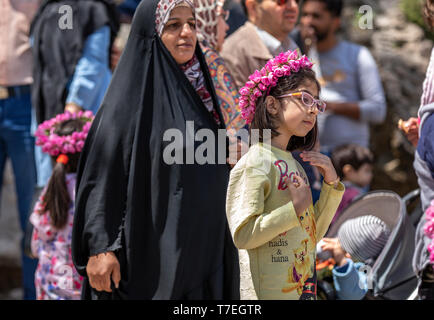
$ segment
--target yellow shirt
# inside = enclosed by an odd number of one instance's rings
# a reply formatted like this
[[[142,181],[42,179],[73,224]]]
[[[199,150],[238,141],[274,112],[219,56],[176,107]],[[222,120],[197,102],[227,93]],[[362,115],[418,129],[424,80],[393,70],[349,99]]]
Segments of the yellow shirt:
[[[227,195],[226,210],[231,233],[240,256],[241,284],[241,299],[311,299],[316,298],[315,245],[325,234],[342,198],[345,188],[341,182],[336,189],[324,183],[321,190],[321,195],[315,206],[311,205],[301,216],[297,217],[288,188],[284,184],[285,177],[291,178],[295,175],[299,175],[308,183],[306,175],[301,165],[294,159],[290,153],[266,144],[258,143],[250,148],[231,171]]]

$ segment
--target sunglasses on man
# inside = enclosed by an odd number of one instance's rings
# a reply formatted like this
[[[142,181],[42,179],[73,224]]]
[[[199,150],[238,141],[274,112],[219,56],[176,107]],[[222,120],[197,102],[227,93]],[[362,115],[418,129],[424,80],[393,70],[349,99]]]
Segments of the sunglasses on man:
[[[287,4],[287,2],[292,1],[293,0],[272,0],[278,4],[276,5],[283,6]],[[299,0],[294,1],[298,4]]]

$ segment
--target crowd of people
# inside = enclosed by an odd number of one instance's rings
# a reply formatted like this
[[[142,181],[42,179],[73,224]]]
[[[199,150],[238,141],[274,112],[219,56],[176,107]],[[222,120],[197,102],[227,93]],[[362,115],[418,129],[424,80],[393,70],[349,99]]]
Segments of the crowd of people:
[[[364,266],[372,267],[393,233],[387,223],[370,211],[345,221],[345,209],[370,190],[375,155],[370,151],[370,125],[383,123],[386,115],[386,100],[376,62],[367,48],[339,37],[343,0],[128,0],[117,3],[110,0],[2,0],[5,11],[0,26],[0,40],[5,44],[0,50],[0,170],[9,156],[14,169],[21,229],[31,235],[29,244],[22,240],[22,264],[24,299],[254,299],[313,300],[317,298],[317,265],[327,259],[333,267],[333,285],[339,299],[363,299],[369,290]],[[416,148],[414,165],[421,191],[422,214],[416,233],[413,267],[419,299],[434,299],[434,201],[433,54],[424,84],[419,115],[398,124]],[[116,48],[115,41],[121,22],[132,26],[124,49]],[[434,1],[426,0],[424,13],[428,26],[434,26]],[[61,27],[59,18],[69,19],[73,28]],[[332,236],[328,232],[333,225],[339,231]],[[72,7],[70,16],[61,8]],[[25,253],[25,246],[31,246],[31,255]]]

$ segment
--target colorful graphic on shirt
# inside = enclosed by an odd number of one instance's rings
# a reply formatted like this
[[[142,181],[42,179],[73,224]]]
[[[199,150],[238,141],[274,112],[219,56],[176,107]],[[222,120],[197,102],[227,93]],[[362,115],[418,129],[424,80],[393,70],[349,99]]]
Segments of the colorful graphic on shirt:
[[[288,269],[288,278],[287,282],[290,284],[282,288],[282,293],[288,293],[294,290],[297,290],[298,295],[302,295],[304,286],[307,279],[309,279],[313,274],[311,268],[311,262],[307,246],[309,241],[310,240],[306,238],[301,241],[300,247],[293,249],[294,261]]]
[[[289,178],[291,182],[295,182],[297,181],[294,176],[295,175],[296,175],[303,178],[306,184],[309,184],[308,179],[297,171],[294,171],[288,172],[288,165],[286,161],[282,160],[278,160],[274,162],[274,165],[279,169],[280,173],[280,178],[278,186],[278,190],[285,190],[289,187],[285,184],[285,178]]]
[[[314,216],[314,211],[312,206],[309,206],[309,207],[303,214],[298,217],[301,225],[302,227],[306,232],[309,236],[309,240],[308,247],[309,251],[314,250],[315,250],[316,244],[316,224]]]

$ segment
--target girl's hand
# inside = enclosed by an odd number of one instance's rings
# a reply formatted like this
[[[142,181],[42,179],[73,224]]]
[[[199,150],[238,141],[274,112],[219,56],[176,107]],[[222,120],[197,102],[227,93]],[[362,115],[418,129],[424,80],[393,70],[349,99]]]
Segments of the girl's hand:
[[[297,181],[293,182],[287,177],[285,179],[285,183],[288,187],[297,216],[299,216],[303,214],[312,202],[312,197],[310,187],[305,183],[304,179],[296,175],[293,175]]]
[[[321,153],[313,151],[303,151],[300,155],[303,161],[308,162],[313,166],[317,167],[319,171],[324,178],[324,181],[329,184],[334,181],[338,180],[338,176],[330,158],[327,156]]]
[[[78,112],[84,110],[81,107],[73,103],[67,103],[64,109],[64,112],[68,112],[67,111],[73,114],[78,113]]]

